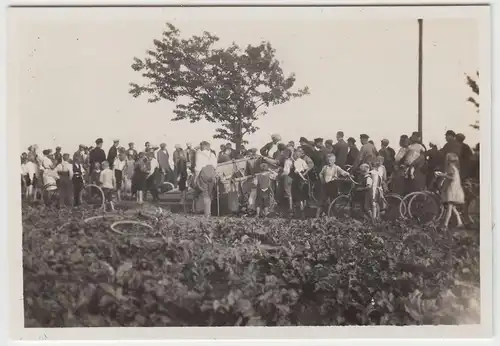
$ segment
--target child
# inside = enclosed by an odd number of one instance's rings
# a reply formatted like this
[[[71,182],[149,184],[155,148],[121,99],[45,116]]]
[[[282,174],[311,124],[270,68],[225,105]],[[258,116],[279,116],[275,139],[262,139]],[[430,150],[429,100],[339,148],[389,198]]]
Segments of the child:
[[[385,199],[383,198],[384,194],[388,191],[387,174],[386,169],[384,165],[384,156],[377,156],[373,163],[372,176],[376,174],[377,180],[377,188],[380,187],[382,188],[378,190],[381,203],[381,211],[386,209]]]
[[[130,154],[129,153],[125,162],[124,173],[123,172],[124,178],[124,188],[125,192],[128,197],[131,197],[132,193],[132,178],[134,174],[135,162],[134,155]]]
[[[121,200],[121,192],[124,180],[124,174],[126,163],[126,155],[124,151],[121,151],[118,155],[118,156],[115,160],[113,166],[115,177],[116,183],[117,197],[117,201],[120,202]]]
[[[100,184],[105,196],[105,201],[109,204],[112,211],[115,211],[113,200],[113,193],[116,188],[117,184],[116,183],[116,179],[114,171],[110,169],[108,161],[103,161],[102,165],[103,169],[100,173]]]
[[[100,186],[101,184],[100,179],[101,169],[101,165],[99,162],[95,162],[94,164],[94,168],[90,176],[90,183],[95,185]]]
[[[454,153],[448,153],[446,156],[445,163],[446,173],[437,173],[437,175],[447,178],[442,193],[442,200],[446,207],[446,212],[444,224],[445,230],[448,226],[453,213],[457,220],[457,227],[462,229],[463,223],[458,211],[456,205],[464,203],[465,197],[463,189],[461,185],[461,180],[458,167],[459,157]]]
[[[257,193],[256,194],[256,216],[259,216],[262,208],[263,210],[263,215],[268,216],[271,199],[271,193],[270,189],[272,172],[269,169],[267,163],[263,163],[260,165],[261,173],[257,174],[255,180]]]
[[[409,146],[406,154],[404,158],[404,165],[406,168],[405,173],[412,181],[415,177],[415,166],[418,165],[423,158],[422,154],[425,153],[425,148],[418,142],[414,135],[410,139],[411,144]]]
[[[374,187],[375,187],[373,179],[374,176],[370,170],[370,166],[366,163],[359,166],[360,175],[361,179],[360,187],[357,188],[356,191],[359,192],[362,197],[362,210],[366,213],[371,217],[375,216],[373,212],[374,210]]]
[[[332,200],[337,197],[338,193],[338,186],[336,180],[339,176],[347,177],[347,176],[351,175],[335,164],[336,159],[335,155],[331,154],[327,156],[328,164],[322,168],[319,174],[319,178],[322,186],[321,191],[321,196],[320,205],[317,211],[317,217],[319,217],[324,209],[323,208],[327,207],[328,201],[330,199]]]
[[[291,214],[293,213],[293,203],[292,192],[294,169],[294,162],[292,156],[293,150],[289,146],[284,152],[284,157],[285,159],[283,164],[283,168],[281,174],[281,182],[283,194],[283,198],[288,201],[288,207]]]
[[[34,155],[31,153],[29,153],[25,164],[26,196],[28,200],[36,200],[37,195],[37,191],[39,184],[38,179],[39,181],[38,172],[38,165],[36,164]]]
[[[293,155],[293,172],[292,193],[293,199],[299,202],[301,212],[304,212],[306,202],[308,198],[307,188],[308,186],[306,176],[311,168],[309,164],[301,157],[304,155],[302,149],[296,149]]]

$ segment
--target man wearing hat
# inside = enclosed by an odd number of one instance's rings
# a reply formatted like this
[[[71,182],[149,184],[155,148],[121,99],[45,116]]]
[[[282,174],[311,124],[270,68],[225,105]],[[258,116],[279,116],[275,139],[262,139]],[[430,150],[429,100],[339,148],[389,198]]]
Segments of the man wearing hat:
[[[58,164],[62,163],[62,155],[63,157],[61,150],[63,149],[59,146],[57,146],[54,154],[54,158],[56,162],[56,164]]]
[[[102,148],[103,144],[103,140],[102,138],[98,138],[95,142],[96,143],[96,147],[92,149],[92,150],[89,154],[89,172],[92,173],[94,169],[96,163],[102,164],[101,163],[105,161],[106,161],[106,155],[103,149]]]
[[[387,139],[382,139],[381,144],[381,148],[378,153],[378,155],[383,157],[384,159],[384,166],[386,169],[387,177],[389,178],[393,172],[394,171],[395,157],[396,154],[394,149],[390,147],[389,146],[389,140]]]
[[[454,153],[460,158],[462,155],[462,147],[458,141],[456,139],[456,134],[453,130],[448,130],[445,134],[446,143],[440,151],[443,159],[441,164],[442,164],[441,168],[443,172],[444,170],[445,172],[445,159],[447,154],[450,153]]]
[[[352,166],[354,163],[359,154],[359,150],[356,145],[356,141],[353,137],[349,137],[347,141],[348,148],[349,150],[346,159],[346,165],[348,165]]]
[[[306,138],[305,137],[301,137],[299,140],[299,142],[300,146],[299,146],[305,154],[307,156],[310,158],[314,155],[314,150],[313,146],[310,141]]]
[[[322,170],[323,166],[327,164],[327,161],[325,148],[323,144],[324,139],[322,138],[315,138],[314,141],[314,150],[313,154],[311,158],[313,161],[315,166],[316,172],[317,173],[318,173]]]
[[[345,142],[344,138],[344,134],[343,131],[338,131],[336,135],[337,142],[333,147],[333,154],[335,155],[336,159],[336,160],[335,164],[341,168],[344,169],[344,168],[347,163],[347,158],[349,151],[349,145]],[[355,162],[353,160],[351,164]]]
[[[461,133],[457,133],[459,134],[456,134],[456,139],[459,144],[460,144],[461,148],[461,156],[459,157],[460,161],[460,172],[461,178],[468,178],[470,169],[470,164],[473,153],[469,145],[465,143],[464,144],[465,139],[465,135]]]
[[[84,161],[85,150],[85,146],[82,144],[80,144],[78,150],[74,152],[73,157],[73,161],[74,161],[78,160],[82,165],[85,160]]]
[[[353,165],[353,171],[356,171],[358,167],[362,164],[367,164],[371,166],[377,156],[377,152],[373,144],[369,143],[369,136],[366,134],[360,134],[360,138],[362,146],[356,159]]]
[[[112,171],[113,169],[115,160],[118,155],[118,152],[119,140],[115,139],[114,141],[113,139],[113,144],[110,148],[108,152],[107,160],[109,164],[109,167]]]
[[[133,142],[129,142],[131,143],[128,143],[129,148],[127,150],[127,155],[132,157],[135,161],[137,159],[137,155],[138,155],[137,151],[134,147],[134,143]]]

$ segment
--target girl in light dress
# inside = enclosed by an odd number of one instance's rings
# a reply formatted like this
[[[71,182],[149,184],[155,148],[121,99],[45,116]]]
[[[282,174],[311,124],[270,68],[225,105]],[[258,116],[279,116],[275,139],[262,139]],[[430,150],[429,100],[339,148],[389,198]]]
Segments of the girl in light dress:
[[[458,205],[464,204],[465,200],[464,190],[463,189],[461,183],[460,173],[458,168],[459,158],[455,153],[447,153],[445,162],[446,172],[444,173],[437,173],[436,176],[441,176],[446,178],[446,180],[442,190],[441,198],[446,207],[446,212],[444,226],[447,229],[452,215],[453,213],[457,220],[457,228],[463,228],[463,222],[456,206]]]

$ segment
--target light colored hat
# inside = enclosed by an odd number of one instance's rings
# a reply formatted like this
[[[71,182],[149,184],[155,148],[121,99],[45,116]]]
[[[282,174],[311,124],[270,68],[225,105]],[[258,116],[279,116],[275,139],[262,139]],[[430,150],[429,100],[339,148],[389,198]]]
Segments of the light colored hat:
[[[273,140],[281,141],[282,138],[281,137],[279,134],[272,134],[271,137]]]
[[[175,149],[180,149],[181,147],[181,145],[179,144],[175,144]]]

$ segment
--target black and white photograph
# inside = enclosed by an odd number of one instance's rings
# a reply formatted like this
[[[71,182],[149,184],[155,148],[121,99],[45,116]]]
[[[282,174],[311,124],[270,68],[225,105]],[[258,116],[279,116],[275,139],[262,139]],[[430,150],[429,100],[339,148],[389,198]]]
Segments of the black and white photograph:
[[[82,338],[90,338],[96,327],[237,327],[312,327],[381,326],[400,327],[425,326],[478,326],[491,333],[491,185],[489,6],[384,8],[298,7],[167,7],[143,8],[84,7],[8,8],[7,40],[9,167],[9,245],[13,300],[18,301],[19,311],[14,313],[19,335],[35,330],[64,333],[64,328],[84,328]],[[129,328],[122,328],[112,338],[127,338]],[[79,338],[69,330],[63,335]]]

